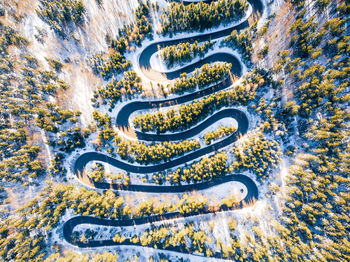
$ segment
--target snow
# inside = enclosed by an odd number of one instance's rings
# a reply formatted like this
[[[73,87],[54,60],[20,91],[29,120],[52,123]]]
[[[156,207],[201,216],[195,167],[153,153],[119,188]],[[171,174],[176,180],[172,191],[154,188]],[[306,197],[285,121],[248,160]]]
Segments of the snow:
[[[201,191],[207,195],[214,195],[220,199],[222,199],[232,195],[235,196],[236,200],[239,201],[245,198],[248,192],[246,186],[242,183],[236,181],[232,181],[221,185],[215,186],[205,190]]]
[[[181,261],[182,258],[185,262],[191,261],[195,262],[212,261],[232,261],[230,260],[221,259],[215,258],[207,258],[202,256],[204,255],[187,254],[170,251],[139,246],[132,246],[134,247],[126,246],[106,247],[102,247],[91,249],[92,248],[81,249],[77,249],[70,245],[66,245],[71,249],[73,249],[78,252],[85,253],[90,253],[95,251],[99,252],[112,251],[118,251],[118,261],[127,261],[128,259],[135,258],[138,254],[137,262],[148,262],[151,257],[154,256],[164,255],[170,261]]]
[[[83,127],[87,127],[92,121],[92,114],[95,109],[92,106],[91,100],[93,96],[93,90],[94,90],[101,85],[101,80],[96,76],[92,73],[87,71],[82,71],[80,66],[76,65],[78,66],[66,67],[65,72],[65,79],[69,81],[74,88],[75,89],[71,89],[72,92],[70,97],[70,101],[72,105],[82,113],[80,117]]]
[[[213,230],[213,235],[214,235],[216,239],[221,239],[223,243],[223,244],[228,245],[230,244],[229,239],[230,234],[230,230],[228,227],[228,217],[226,216],[221,216],[223,217],[219,217],[215,220],[215,224]]]
[[[263,6],[264,11],[261,17],[258,22],[257,27],[258,30],[265,25],[268,20],[268,16],[272,14],[275,9],[273,8],[274,6],[271,8],[271,3],[275,1],[280,1],[278,0],[271,0],[273,1],[265,0],[260,0],[262,3],[264,7]]]
[[[127,1],[102,1],[102,6],[98,7],[95,1],[83,0],[87,8],[86,21],[83,31],[78,29],[77,33],[80,40],[80,46],[71,40],[65,41],[58,39],[45,23],[34,14],[25,18],[21,30],[24,36],[30,39],[34,44],[30,46],[30,50],[36,55],[42,65],[48,68],[46,58],[53,57],[62,61],[69,58],[71,63],[63,68],[62,76],[72,87],[71,93],[65,99],[70,100],[70,106],[79,109],[82,113],[82,125],[87,126],[90,122],[93,109],[90,101],[95,88],[104,83],[92,75],[85,62],[87,55],[96,52],[106,51],[107,46],[104,40],[106,32],[115,38],[119,28],[132,21],[131,16],[122,14],[130,14],[138,5],[137,0]],[[250,231],[257,221],[263,230],[268,233],[270,229],[270,220],[278,216],[276,209],[270,207],[278,204],[276,197],[271,198],[267,196],[269,192],[267,185],[267,181],[263,183],[257,183],[254,175],[248,172],[242,173],[253,179],[259,187],[259,201],[252,207],[223,213],[203,215],[155,223],[156,225],[165,223],[182,225],[187,222],[195,222],[196,226],[208,231],[208,221],[213,220],[215,224],[212,233],[216,239],[221,239],[224,244],[229,244],[229,238],[230,232],[227,225],[228,218],[232,216],[237,222],[236,235],[244,236],[246,230]],[[144,247],[105,247],[90,249],[82,249],[76,248],[63,241],[62,226],[53,232],[52,243],[63,243],[63,247],[76,250],[83,253],[89,253],[93,251],[119,250],[119,261],[132,257],[137,253],[142,254],[140,261],[146,261],[152,255],[161,253],[171,257],[170,261],[179,260],[180,257],[192,261],[222,261],[218,259],[207,259],[202,256],[184,254]],[[127,59],[131,60],[135,71],[142,77],[144,82],[149,82],[138,66],[138,60],[141,53],[148,44],[163,40],[176,39],[218,31],[228,26],[224,25],[212,30],[208,30],[201,33],[180,33],[171,38],[155,34],[153,40],[145,40],[141,48],[136,48],[135,52],[127,54]],[[213,195],[219,199],[226,197],[233,193],[241,198],[246,197],[247,191],[244,185],[238,182],[230,182],[198,192],[209,198]],[[94,132],[87,141],[87,146],[83,149],[78,149],[67,157],[64,166],[68,171],[69,182],[80,186],[88,187],[81,183],[72,172],[71,168],[77,157],[85,152],[95,151],[91,142],[97,138]],[[98,230],[98,237],[105,238],[117,232],[132,233],[139,233],[148,228],[149,224],[133,227],[115,228],[111,231],[107,230]],[[210,131],[216,130],[220,126],[237,125],[236,121],[231,118],[225,118],[210,126],[196,136],[200,137]],[[238,52],[226,47],[215,46],[214,50],[209,51],[206,56],[219,52],[227,52],[236,56],[242,65],[244,75],[248,70],[241,60]],[[134,196],[138,202],[154,197],[159,198],[159,194],[152,194],[129,192],[118,192],[124,196]],[[249,114],[246,107],[236,107],[247,114],[250,125],[248,133],[255,132],[259,117]],[[276,179],[276,174],[272,174],[270,182],[284,185],[283,182],[288,173],[287,164],[283,159],[281,166],[281,180]],[[165,66],[157,57],[157,53],[152,56],[150,63],[153,69],[163,72],[167,70]],[[37,28],[44,28],[47,32],[45,43],[41,44],[34,37]],[[160,28],[159,13],[152,10],[151,14],[155,31]],[[131,174],[131,184],[142,183],[142,175]],[[264,12],[258,24],[258,28],[266,23],[269,12]],[[80,225],[76,230],[81,231],[88,229],[98,229],[102,228],[90,225]],[[104,163],[107,172],[119,173],[123,171]],[[253,8],[249,5],[248,11],[244,18],[233,24],[239,24],[246,20],[250,17]],[[61,225],[74,215],[70,209],[61,219]],[[117,111],[129,101],[125,101],[117,104],[116,108],[108,115],[115,116]],[[269,100],[274,97],[272,91],[264,96]],[[169,4],[162,0],[159,3],[161,9]],[[221,150],[228,153],[233,144]],[[267,0],[263,0],[265,8],[270,8]],[[139,101],[149,101],[150,97],[145,98],[138,98]],[[107,113],[107,107],[100,107],[100,111]],[[233,155],[229,153],[229,164],[233,161]],[[234,84],[234,86],[242,82],[243,77]],[[162,194],[161,198],[166,198],[168,194]],[[199,57],[190,62],[195,64]],[[119,135],[125,136],[119,129]],[[48,149],[50,160],[52,157]],[[176,97],[176,94],[168,97]],[[179,68],[175,66],[172,70]],[[183,194],[172,194],[179,196]],[[89,163],[88,168],[93,164]]]
[[[159,72],[167,72],[167,66],[164,62],[164,61],[161,57],[161,50],[159,50],[152,55],[150,59],[150,65],[152,68],[153,69]]]
[[[30,5],[23,3],[26,13],[19,29],[24,37],[30,40],[32,43],[29,47],[29,51],[36,56],[40,65],[49,70],[47,58],[53,58],[66,63],[62,70],[60,78],[67,82],[71,87],[68,92],[68,96],[64,97],[64,101],[70,109],[76,109],[82,112],[81,118],[82,126],[85,127],[92,121],[91,117],[93,109],[91,101],[93,90],[102,85],[102,81],[98,77],[91,73],[91,69],[86,65],[87,57],[94,53],[107,51],[108,48],[105,39],[106,33],[112,37],[116,37],[119,29],[133,21],[133,16],[129,15],[137,8],[139,4],[137,0],[132,0],[102,1],[101,7],[97,5],[97,1],[83,0],[86,11],[83,28],[76,28],[74,34],[79,39],[78,43],[70,38],[64,40],[58,37],[48,25],[38,17],[35,11],[40,2],[36,0],[34,5]],[[35,37],[38,33],[38,29],[46,32],[42,43]]]
[[[43,143],[44,141],[46,151],[48,155],[48,159],[49,158],[48,160],[50,163],[53,158],[52,157],[50,148],[48,144],[46,143],[48,142],[45,134],[44,130],[40,129],[40,132],[42,137]]]
[[[152,20],[152,31],[155,32],[159,32],[161,29],[161,24],[160,17],[163,9],[169,6],[169,3],[165,0],[151,0],[151,5],[157,3],[159,7],[159,11],[151,9],[151,12],[150,12]]]
[[[118,34],[118,29],[122,28],[125,24],[129,24],[133,22],[133,17],[127,14],[132,14],[139,4],[137,0],[131,0],[101,1],[101,6],[98,6],[97,1],[84,0],[84,4],[86,7],[86,20],[84,28],[84,34],[82,43],[85,49],[90,49],[90,53],[94,53],[104,51],[107,49],[107,45],[105,39],[106,34],[109,34],[112,38],[116,38]]]

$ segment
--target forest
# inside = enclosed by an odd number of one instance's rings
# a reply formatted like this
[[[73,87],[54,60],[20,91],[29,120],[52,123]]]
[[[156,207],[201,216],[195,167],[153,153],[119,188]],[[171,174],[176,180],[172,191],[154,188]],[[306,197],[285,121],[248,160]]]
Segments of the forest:
[[[64,152],[69,152],[78,147],[83,147],[85,138],[89,135],[90,131],[76,126],[80,115],[78,111],[74,112],[60,107],[60,106],[49,101],[49,97],[55,94],[59,91],[63,91],[69,88],[68,84],[59,79],[60,69],[60,62],[51,58],[47,58],[51,67],[51,71],[43,70],[39,67],[37,59],[27,52],[21,57],[16,58],[7,52],[9,46],[13,46],[16,48],[24,48],[29,43],[26,39],[22,37],[12,28],[1,24],[2,70],[1,87],[2,91],[1,98],[1,120],[0,139],[1,143],[0,166],[2,167],[0,173],[3,180],[11,182],[21,182],[28,185],[27,178],[37,178],[45,173],[45,168],[42,162],[37,159],[41,149],[31,141],[32,139],[29,135],[28,129],[34,126],[47,132],[47,143],[58,150]],[[21,68],[18,75],[11,74],[15,67]],[[54,137],[59,136],[58,142]]]
[[[68,34],[74,37],[73,33],[74,33],[69,25],[72,24],[75,26],[81,26],[84,21],[85,6],[81,0],[40,0],[40,7],[36,10],[39,17],[45,21],[61,38],[66,38]]]
[[[203,2],[193,3],[186,5],[174,2],[165,10],[161,17],[162,29],[162,34],[173,34],[178,32],[198,30],[202,31],[206,29],[219,26],[221,24],[239,20],[244,14],[248,7],[247,2],[240,0],[217,0],[219,1],[214,1],[208,4]]]
[[[151,181],[158,184],[162,184],[168,181],[172,184],[182,184],[183,182],[190,183],[209,181],[214,178],[218,176],[224,175],[228,173],[227,156],[225,152],[220,152],[208,157],[208,156],[203,157],[201,160],[193,163],[188,167],[178,168],[174,171],[169,171],[169,170],[159,173],[154,173]]]
[[[252,45],[252,40],[255,34],[254,31],[254,27],[251,28],[243,30],[238,33],[237,30],[233,30],[231,34],[227,37],[226,37],[222,43],[222,45],[237,48],[239,51],[243,56],[243,58],[250,62],[253,50]]]
[[[125,230],[111,236],[115,244],[129,242],[156,250],[148,257],[149,261],[174,261],[174,257],[162,251],[166,249],[211,260],[215,257],[238,261],[349,261],[349,205],[350,137],[349,122],[349,59],[350,51],[348,23],[350,4],[344,0],[335,1],[317,0],[313,4],[299,0],[279,2],[276,15],[270,12],[277,3],[269,2],[269,15],[260,26],[253,16],[246,29],[233,31],[219,43],[238,50],[248,70],[237,85],[182,105],[156,112],[144,113],[133,118],[133,125],[143,132],[179,132],[192,127],[221,109],[231,107],[242,109],[250,119],[249,131],[232,145],[172,169],[145,175],[143,182],[153,185],[181,185],[211,181],[224,176],[241,173],[253,179],[259,189],[259,199],[252,208],[223,214],[219,210],[235,207],[238,198],[230,194],[213,200],[203,192],[179,193],[173,199],[159,196],[138,198],[110,190],[95,190],[72,179],[71,166],[81,149],[93,150],[130,163],[146,165],[165,162],[199,149],[201,144],[198,139],[157,143],[129,140],[119,135],[112,120],[112,110],[127,100],[142,98],[142,80],[128,59],[145,39],[160,35],[171,36],[176,33],[208,30],[241,19],[247,10],[247,1],[221,0],[209,3],[172,3],[162,11],[154,2],[139,2],[133,13],[134,20],[114,33],[106,32],[107,49],[100,53],[85,55],[87,67],[79,68],[81,73],[89,72],[102,82],[92,93],[92,111],[88,112],[76,110],[59,101],[70,100],[74,87],[66,81],[67,71],[72,65],[54,52],[39,58],[32,47],[38,43],[22,36],[23,30],[27,33],[32,22],[20,2],[0,2],[0,181],[0,261],[110,261],[143,258],[145,251],[126,254],[123,250],[81,253],[62,242],[62,225],[72,216],[79,215],[118,220],[178,212],[178,216],[197,215],[188,220],[164,221],[135,230]],[[87,12],[88,1],[68,0],[38,0],[32,11],[51,28],[60,42],[75,40],[77,32],[83,32],[90,22]],[[192,74],[184,74],[168,86],[168,95],[178,95],[216,84],[230,77],[231,65],[225,64],[205,65]],[[106,166],[96,161],[87,171],[90,181],[129,185],[134,183],[135,174],[109,172]],[[184,43],[165,50],[175,62],[189,61],[212,48],[212,42]],[[218,140],[238,132],[234,126],[221,126],[203,134],[203,142],[210,147]],[[75,241],[94,239],[98,234],[89,230],[73,232]],[[160,32],[154,32],[154,17],[160,16]],[[95,0],[102,11],[108,1]],[[214,211],[215,215],[201,216],[205,211]],[[91,120],[88,124],[82,124],[87,114]],[[144,101],[154,99],[153,94]]]
[[[160,56],[165,62],[169,69],[170,68],[175,64],[180,63],[178,64],[183,64],[183,63],[192,61],[194,58],[199,57],[203,57],[209,50],[213,48],[213,43],[209,41],[203,43],[202,45],[198,43],[198,41],[193,42],[195,43],[190,44],[189,42],[181,43],[180,43],[176,45],[167,46],[161,50]]]
[[[196,100],[189,104],[179,106],[177,109],[172,108],[164,112],[148,113],[134,117],[133,122],[136,128],[140,128],[141,132],[154,131],[158,133],[163,133],[169,131],[175,132],[187,129],[195,125],[216,111],[222,108],[239,104],[246,104],[255,98],[255,92],[252,90],[248,90],[247,87],[238,85],[229,90],[217,92],[205,98]]]
[[[135,161],[141,164],[153,164],[158,163],[162,161],[167,161],[175,157],[181,156],[188,152],[193,151],[196,149],[200,148],[200,143],[194,140],[183,140],[179,142],[170,142],[166,141],[161,143],[156,144],[156,143],[148,145],[143,142],[133,141],[127,140],[116,136],[113,140],[115,145],[117,146],[116,153],[123,159],[128,161],[132,163]]]
[[[200,68],[195,70],[189,77],[186,73],[182,73],[179,78],[177,78],[173,84],[169,84],[168,87],[170,89],[170,93],[181,94],[185,92],[192,91],[196,88],[202,89],[210,85],[218,82],[228,77],[232,65],[228,63],[216,63],[211,65],[205,64]]]
[[[100,75],[104,80],[108,80],[117,75],[127,70],[131,67],[131,63],[125,57],[125,53],[130,50],[136,45],[140,45],[142,41],[147,37],[151,37],[152,28],[151,27],[149,14],[150,8],[150,4],[147,0],[146,4],[139,0],[139,5],[135,11],[135,22],[130,25],[126,25],[118,30],[118,39],[114,39],[108,34],[106,34],[106,41],[110,49],[108,53],[100,53],[94,54],[89,57],[89,64],[95,74]]]
[[[106,172],[103,164],[97,162],[93,164],[91,168],[88,172],[88,176],[92,181],[97,182],[104,182],[109,181],[114,184],[118,184],[129,185],[130,181],[130,177],[127,173],[123,172],[118,173]]]
[[[232,171],[235,170],[241,170],[248,169],[255,173],[258,179],[266,179],[275,167],[276,169],[280,160],[281,152],[278,143],[267,139],[262,132],[255,132],[247,137],[247,140],[238,143],[238,145],[232,148],[232,152],[235,156],[235,160],[230,167]]]
[[[211,144],[213,140],[214,141],[220,139],[224,137],[232,134],[236,132],[237,130],[237,128],[232,126],[220,126],[219,128],[214,131],[208,132],[204,135],[205,143],[207,144]]]
[[[27,204],[18,210],[18,218],[5,221],[9,224],[2,223],[1,228],[2,235],[8,238],[1,241],[0,245],[2,249],[1,257],[11,257],[14,253],[14,258],[19,260],[25,258],[44,258],[46,252],[44,246],[45,232],[55,227],[59,222],[59,218],[64,214],[67,209],[73,209],[75,214],[90,215],[94,215],[98,217],[107,218],[118,219],[130,217],[144,217],[155,214],[161,214],[178,210],[179,213],[185,214],[194,212],[198,212],[206,207],[208,201],[205,196],[193,196],[184,194],[182,198],[176,202],[172,203],[157,203],[152,197],[149,201],[144,201],[134,207],[127,203],[123,197],[117,195],[110,190],[100,193],[83,188],[77,188],[71,185],[49,185],[44,190],[41,195],[33,199]],[[30,237],[26,236],[25,232],[30,229],[35,228],[39,231],[37,235]],[[19,241],[15,248],[21,248],[21,252],[14,252],[11,245],[13,240]],[[9,229],[12,225],[18,227],[18,232],[10,234]]]
[[[135,162],[142,164],[153,164],[169,160],[176,157],[181,156],[187,152],[200,148],[200,143],[193,139],[189,140],[184,140],[177,142],[166,141],[161,143],[155,143],[147,144],[143,141],[131,140],[125,138],[118,135],[112,127],[110,117],[106,114],[104,115],[95,110],[93,113],[99,132],[97,137],[98,139],[96,150],[101,150],[104,146],[109,154],[114,157],[117,155],[122,159],[132,163]]]
[[[98,108],[100,103],[98,102],[100,98],[102,100],[101,105],[108,104],[109,106],[109,112],[113,109],[116,103],[122,98],[127,99],[131,97],[136,94],[141,93],[141,78],[133,71],[125,71],[122,79],[118,80],[114,78],[105,85],[106,86],[101,87],[94,91],[94,96],[92,99],[94,106]]]

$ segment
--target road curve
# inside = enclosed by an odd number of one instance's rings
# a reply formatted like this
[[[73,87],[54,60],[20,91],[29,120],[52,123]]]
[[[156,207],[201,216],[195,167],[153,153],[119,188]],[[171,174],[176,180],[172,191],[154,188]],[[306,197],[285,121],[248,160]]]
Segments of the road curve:
[[[131,129],[129,121],[130,115],[136,111],[143,110],[153,109],[157,109],[181,104],[209,95],[224,89],[228,87],[231,83],[230,76],[222,81],[204,89],[186,95],[180,96],[174,98],[152,101],[133,101],[126,104],[120,109],[117,115],[116,120],[116,125],[119,129],[125,133]],[[234,117],[237,115],[237,111],[231,116],[230,113],[231,111],[217,113],[213,115],[205,121],[195,127],[182,132],[169,134],[151,134],[138,131],[133,129],[132,132],[139,140],[152,141],[173,141],[185,139],[192,137],[196,135],[215,122],[222,118],[226,117]]]
[[[77,216],[66,221],[63,227],[63,235],[66,241],[71,244],[83,248],[118,245],[112,240],[94,240],[85,242],[74,240],[72,236],[73,231],[76,226],[82,224],[89,224],[101,226],[109,226],[113,227],[132,226],[162,221],[171,219],[194,216],[201,214],[206,214],[240,209],[255,202],[258,197],[258,189],[255,183],[248,177],[244,175],[237,174],[221,177],[213,181],[183,186],[176,186],[182,188],[182,190],[193,190],[191,189],[201,190],[209,188],[213,186],[232,181],[237,181],[242,183],[249,189],[245,198],[231,207],[223,206],[218,210],[213,211],[211,210],[201,210],[200,212],[183,214],[178,212],[174,212],[158,215],[154,215],[141,218],[117,220],[104,219],[88,216]],[[127,239],[121,245],[136,245]],[[173,251],[182,252],[174,248]],[[141,188],[148,186],[136,186]],[[157,186],[151,186],[156,188]]]
[[[133,165],[110,157],[101,153],[95,152],[84,153],[77,158],[73,167],[74,174],[82,181],[86,181],[87,177],[84,171],[85,165],[91,161],[101,161],[132,173],[148,173],[159,172],[194,160],[202,156],[216,151],[235,142],[239,137],[247,132],[249,126],[249,122],[244,112],[231,108],[226,108],[214,114],[198,125],[186,131],[172,134],[155,134],[143,133],[133,129],[133,131],[140,140],[151,141],[175,141],[192,137],[220,119],[226,117],[233,117],[239,123],[237,132],[218,142],[170,161],[157,165],[145,166]],[[138,191],[154,193],[177,192],[185,192],[195,190],[201,190],[232,181],[237,181],[242,183],[247,187],[248,193],[244,199],[230,208],[222,206],[217,212],[238,209],[242,208],[255,202],[258,197],[258,189],[255,183],[248,176],[237,174],[217,178],[211,181],[188,185],[166,186],[138,185],[121,185],[96,182],[92,184],[95,188],[104,189]],[[216,212],[215,211],[203,210],[198,213],[181,214],[176,212],[142,218],[117,220],[103,219],[87,216],[76,216],[65,222],[63,228],[63,236],[68,243],[81,248],[119,245],[111,240],[90,240],[86,242],[76,241],[72,238],[72,233],[75,227],[80,224],[88,224],[119,227],[137,225],[182,217],[186,217]],[[228,78],[223,81],[203,90],[174,98],[154,101],[133,101],[122,107],[116,118],[116,124],[119,129],[124,132],[131,129],[129,122],[129,118],[132,113],[139,110],[164,107],[181,104],[213,93],[226,88],[232,83]],[[239,30],[248,27],[248,21],[244,20],[241,24],[218,31],[175,40],[168,40],[150,44],[144,49],[139,57],[139,65],[144,74],[150,78],[155,71],[150,66],[150,57],[158,50],[158,46],[163,47],[185,41],[203,41],[216,39],[230,34],[232,30]],[[184,72],[190,72],[205,63],[217,61],[231,62],[232,66],[232,73],[240,77],[243,69],[235,56],[221,52],[210,56],[202,60],[176,71],[164,73],[168,79],[174,79]],[[253,14],[262,13],[263,5],[259,0],[248,0],[253,8]],[[127,239],[120,245],[139,245],[131,242]],[[171,247],[167,249],[179,252],[185,252],[176,247]],[[213,256],[220,256],[220,253]]]
[[[239,110],[235,109],[225,109],[216,114],[212,117],[215,121],[216,117],[221,118],[229,116],[237,120],[238,128],[236,132],[224,139],[211,145],[201,148],[193,152],[185,154],[184,156],[175,159],[161,164],[155,165],[146,166],[136,165],[130,164],[108,156],[102,153],[95,152],[91,152],[85,153],[81,155],[76,159],[73,171],[79,178],[83,178],[85,175],[84,169],[87,164],[91,161],[99,161],[104,162],[124,170],[128,172],[137,173],[147,173],[160,172],[173,167],[186,163],[202,156],[216,151],[231,144],[236,141],[239,137],[247,132],[249,122],[247,117],[245,113]],[[206,122],[209,126],[211,120]],[[165,136],[174,136],[172,135],[162,135]],[[173,135],[182,135],[180,133]],[[201,128],[205,128],[205,126],[201,126]],[[195,128],[193,129],[195,133],[196,132]],[[175,191],[168,191],[171,192],[177,192]],[[151,135],[154,136],[159,136],[157,135]]]
[[[184,72],[190,72],[204,64],[213,62],[217,61],[226,62],[232,63],[232,68],[234,68],[238,61],[234,56],[228,53],[216,53],[206,58],[181,69],[175,71],[169,72],[159,72],[151,68],[150,62],[151,56],[159,50],[159,47],[163,48],[170,45],[175,45],[182,42],[192,42],[196,41],[200,42],[204,41],[213,40],[230,35],[233,30],[237,30],[238,31],[249,27],[248,18],[241,23],[237,25],[229,26],[224,29],[216,31],[205,33],[200,33],[197,35],[188,37],[184,37],[176,39],[159,41],[149,44],[142,52],[139,57],[139,66],[145,76],[152,80],[158,80],[153,78],[160,73],[164,75],[169,79],[173,79],[177,77]],[[262,14],[263,10],[263,3],[259,0],[246,0],[251,4],[253,11],[253,15],[258,13]],[[190,4],[194,1],[183,1],[184,5]],[[207,2],[211,2],[214,0],[206,1]]]

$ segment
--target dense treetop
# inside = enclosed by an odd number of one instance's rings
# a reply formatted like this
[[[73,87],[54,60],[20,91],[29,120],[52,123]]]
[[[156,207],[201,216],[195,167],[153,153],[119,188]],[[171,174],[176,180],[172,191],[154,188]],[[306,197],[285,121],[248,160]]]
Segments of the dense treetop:
[[[202,31],[206,29],[219,26],[221,24],[239,20],[244,14],[248,6],[246,1],[238,0],[220,0],[218,1],[214,1],[209,4],[203,2],[193,3],[189,5],[185,5],[182,3],[172,3],[170,7],[169,6],[161,16],[162,22],[162,34],[172,34],[177,32],[197,30]]]

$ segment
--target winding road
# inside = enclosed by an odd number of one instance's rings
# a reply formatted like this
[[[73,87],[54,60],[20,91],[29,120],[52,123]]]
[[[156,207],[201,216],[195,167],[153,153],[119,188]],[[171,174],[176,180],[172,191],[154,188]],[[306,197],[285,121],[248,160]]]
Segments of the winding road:
[[[126,104],[119,111],[116,117],[116,127],[128,136],[136,136],[139,140],[150,141],[177,141],[193,137],[214,123],[223,118],[230,117],[236,120],[239,126],[235,133],[220,141],[187,154],[183,156],[161,164],[148,166],[133,165],[113,158],[101,153],[95,152],[84,153],[77,158],[73,167],[73,172],[82,182],[99,189],[104,189],[137,191],[153,193],[175,193],[206,189],[218,185],[232,181],[240,182],[246,186],[248,192],[245,198],[230,208],[223,206],[215,212],[240,209],[255,202],[258,197],[258,189],[255,183],[249,177],[239,174],[228,175],[206,182],[187,185],[168,186],[144,185],[126,185],[95,182],[90,181],[84,171],[86,165],[92,161],[101,161],[131,173],[149,173],[158,172],[184,164],[205,155],[216,151],[233,143],[248,131],[249,122],[245,113],[239,110],[231,108],[224,109],[212,115],[194,127],[182,132],[167,134],[153,134],[141,132],[132,128],[129,123],[130,115],[136,111],[150,109],[157,109],[185,103],[211,94],[227,88],[232,84],[230,77],[219,83],[199,91],[169,99],[150,101],[134,101]],[[234,30],[239,30],[250,26],[246,20],[238,25],[225,28],[226,29],[205,33],[199,33],[198,35],[179,39],[154,42],[143,49],[139,57],[139,66],[146,77],[153,79],[155,73],[164,75],[169,79],[177,78],[182,72],[191,72],[205,63],[218,62],[227,62],[232,64],[231,72],[235,75],[240,77],[242,73],[242,67],[237,58],[231,54],[223,52],[216,53],[188,66],[172,72],[158,72],[151,68],[150,59],[153,54],[158,51],[158,46],[163,47],[181,42],[188,42],[214,40],[228,35]],[[72,238],[73,231],[76,226],[82,224],[88,224],[117,227],[138,225],[142,224],[183,217],[195,216],[214,212],[210,210],[203,210],[198,213],[182,214],[175,212],[141,218],[117,220],[103,219],[87,216],[74,216],[63,224],[63,235],[65,240],[73,245],[81,248],[119,245],[111,240],[91,240],[84,242]],[[253,9],[253,16],[263,12],[263,4],[257,0],[248,0]],[[127,239],[121,245],[136,245]],[[170,250],[181,252],[178,248],[170,247]]]

